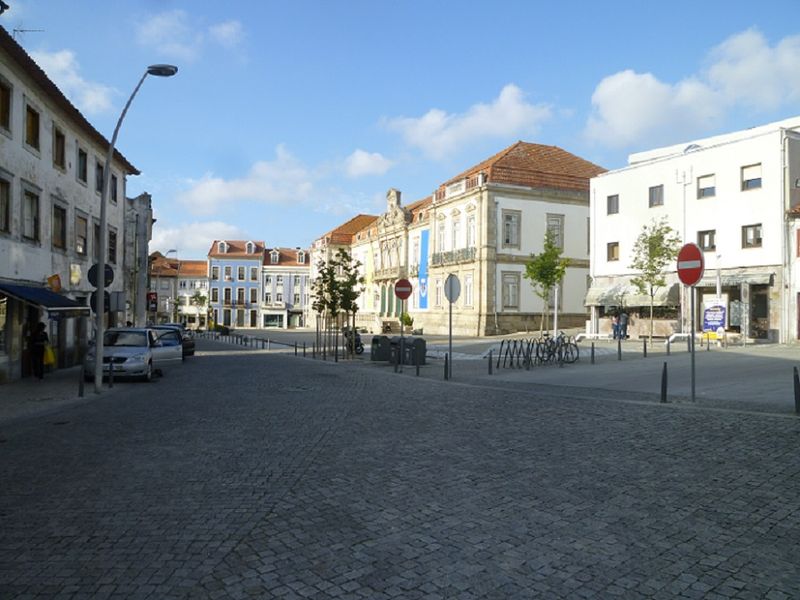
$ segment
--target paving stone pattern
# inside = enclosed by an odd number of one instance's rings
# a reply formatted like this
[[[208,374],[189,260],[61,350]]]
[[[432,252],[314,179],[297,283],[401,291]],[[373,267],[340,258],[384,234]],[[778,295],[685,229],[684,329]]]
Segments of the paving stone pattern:
[[[234,351],[213,342],[200,342],[204,353],[152,384],[121,384],[113,395],[5,427],[0,462],[0,598],[744,598],[797,598],[800,590],[800,422],[792,418],[612,401],[495,390],[300,358]]]

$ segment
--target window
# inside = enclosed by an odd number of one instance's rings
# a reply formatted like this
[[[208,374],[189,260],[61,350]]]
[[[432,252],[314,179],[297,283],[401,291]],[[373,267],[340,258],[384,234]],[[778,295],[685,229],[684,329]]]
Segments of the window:
[[[611,262],[612,261],[619,261],[619,242],[612,242],[607,244],[607,261]]]
[[[270,254],[270,260],[271,264],[278,264],[279,262],[279,253],[276,251],[272,251]]]
[[[564,248],[564,222],[565,216],[562,214],[547,214],[546,216],[547,230],[552,236],[553,241],[556,247],[562,249]]]
[[[744,191],[754,189],[762,188],[761,169],[761,164],[754,164],[756,165],[745,166],[741,168],[741,190]]]
[[[715,242],[715,230],[707,230],[703,231],[699,231],[697,237],[697,243],[700,248],[704,251],[712,251],[716,249]]]
[[[4,80],[0,79],[0,127],[8,131],[10,130],[11,122],[12,87]]]
[[[276,302],[279,303],[283,302],[283,295],[281,292],[277,292],[276,295]]]
[[[40,221],[39,202],[39,197],[37,193],[26,189],[23,193],[22,220],[22,235],[24,239],[31,241],[39,241],[40,237],[39,228]]]
[[[38,151],[40,148],[40,117],[39,112],[29,105],[26,105],[25,128],[25,143]]]
[[[217,281],[215,280],[219,280],[219,266],[212,266],[211,269],[211,279]]]
[[[88,177],[88,155],[86,151],[81,148],[78,148],[77,155],[76,176],[78,180],[84,183],[87,183]]]
[[[502,210],[503,232],[503,247],[520,247],[521,227],[521,211]]]
[[[614,194],[616,195],[611,195],[607,196],[607,214],[619,214],[619,194]]]
[[[277,275],[276,278],[276,284],[279,285],[283,285],[283,275]]]
[[[456,250],[460,236],[460,225],[461,221],[459,217],[453,217],[451,234],[451,250]]]
[[[66,166],[65,153],[66,142],[64,133],[57,125],[53,124],[53,165],[61,170],[65,170]]]
[[[649,188],[649,207],[663,206],[664,200],[664,189],[662,184],[657,186],[653,186]]]
[[[504,272],[502,275],[502,297],[503,309],[519,309],[519,297],[520,273],[514,273]]]
[[[304,264],[305,262],[305,253],[301,251],[298,254],[297,262],[300,264]]]
[[[300,276],[298,275],[294,275],[293,278],[293,282],[294,286],[300,286]]]
[[[264,281],[265,285],[271,285],[272,281],[272,276],[268,274],[264,276]]]
[[[226,242],[222,241],[218,243],[217,249],[218,253],[226,253],[227,249]]]
[[[435,281],[435,306],[441,307],[443,303],[443,282],[441,278],[437,278]]]
[[[117,177],[112,172],[110,180],[110,199],[112,203],[117,203],[118,197],[118,190],[117,192],[118,182]]]
[[[10,207],[11,202],[10,191],[11,186],[9,181],[4,179],[0,179],[0,232],[10,233],[11,218]]]
[[[237,289],[237,304],[244,304],[245,302],[245,288],[239,287]]]
[[[256,288],[250,288],[250,302],[253,303],[257,303],[258,301],[258,289]]]
[[[697,184],[698,187],[697,192],[697,198],[715,197],[715,175],[705,175],[707,176],[698,177]]]
[[[270,304],[272,303],[272,299],[271,294],[270,292],[266,292],[264,298],[264,300],[266,304]]]
[[[93,238],[94,242],[93,249],[93,257],[95,262],[99,262],[100,254],[100,229],[99,222],[94,221],[93,226]]]
[[[445,222],[441,220],[438,224],[437,235],[437,248],[439,252],[445,252]]]
[[[51,235],[52,242],[52,246],[59,249],[66,250],[67,245],[66,240],[67,211],[64,207],[57,204],[53,204],[52,223],[52,231]]]
[[[230,266],[225,266],[224,269],[224,278],[227,282],[232,280],[232,267]]]
[[[468,248],[476,246],[476,219],[475,215],[470,215],[467,217],[466,246]]]
[[[246,253],[249,254],[253,254],[254,252],[254,245],[250,242],[249,241],[246,245]]]
[[[742,227],[742,248],[753,248],[762,246],[762,224],[755,224]]]
[[[217,303],[219,300],[219,288],[215,287],[211,287],[211,302]]]
[[[299,293],[295,293],[293,297],[293,303],[295,306],[300,304],[300,295]]]
[[[168,280],[164,279],[165,280],[160,280],[160,289],[165,290],[169,290],[170,286],[170,282]]]
[[[223,289],[223,302],[226,306],[231,304],[232,292],[231,288],[227,287]]]
[[[107,259],[109,264],[116,264],[117,260],[117,235],[116,231],[110,229],[108,232],[108,257]]]
[[[99,159],[96,159],[95,164],[95,191],[98,193],[102,193],[104,172],[104,167],[101,163]]]
[[[464,276],[464,295],[463,300],[464,306],[473,306],[473,277],[472,273]]]
[[[251,267],[250,270],[250,280],[253,281],[257,281],[258,279],[258,267]]]

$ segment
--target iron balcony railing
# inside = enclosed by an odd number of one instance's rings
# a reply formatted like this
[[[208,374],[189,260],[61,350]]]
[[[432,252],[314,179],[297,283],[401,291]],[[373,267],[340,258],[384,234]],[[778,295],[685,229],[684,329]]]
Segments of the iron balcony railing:
[[[431,266],[437,266],[448,265],[457,263],[474,261],[476,256],[476,247],[469,247],[455,250],[435,253],[431,255]]]

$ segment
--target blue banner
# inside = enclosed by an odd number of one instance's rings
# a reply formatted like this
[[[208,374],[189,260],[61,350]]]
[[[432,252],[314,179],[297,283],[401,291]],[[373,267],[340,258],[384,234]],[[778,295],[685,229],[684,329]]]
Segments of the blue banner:
[[[726,309],[724,306],[716,305],[714,306],[710,306],[705,309],[703,315],[703,331],[709,331],[716,332],[718,328],[722,327],[724,329],[725,325]]]
[[[420,247],[420,259],[418,276],[419,296],[419,309],[428,309],[428,258],[429,236],[429,230],[421,230]]]

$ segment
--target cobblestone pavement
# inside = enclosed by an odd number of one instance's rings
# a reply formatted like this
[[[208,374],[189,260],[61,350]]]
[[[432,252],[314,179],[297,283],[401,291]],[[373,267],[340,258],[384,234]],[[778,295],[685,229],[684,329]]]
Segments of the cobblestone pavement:
[[[443,382],[357,366],[247,351],[203,340],[200,355],[151,384],[118,384],[114,393],[55,412],[14,421],[5,427],[0,457],[0,598],[623,598],[797,598],[800,590],[800,422],[793,417],[528,393]]]

